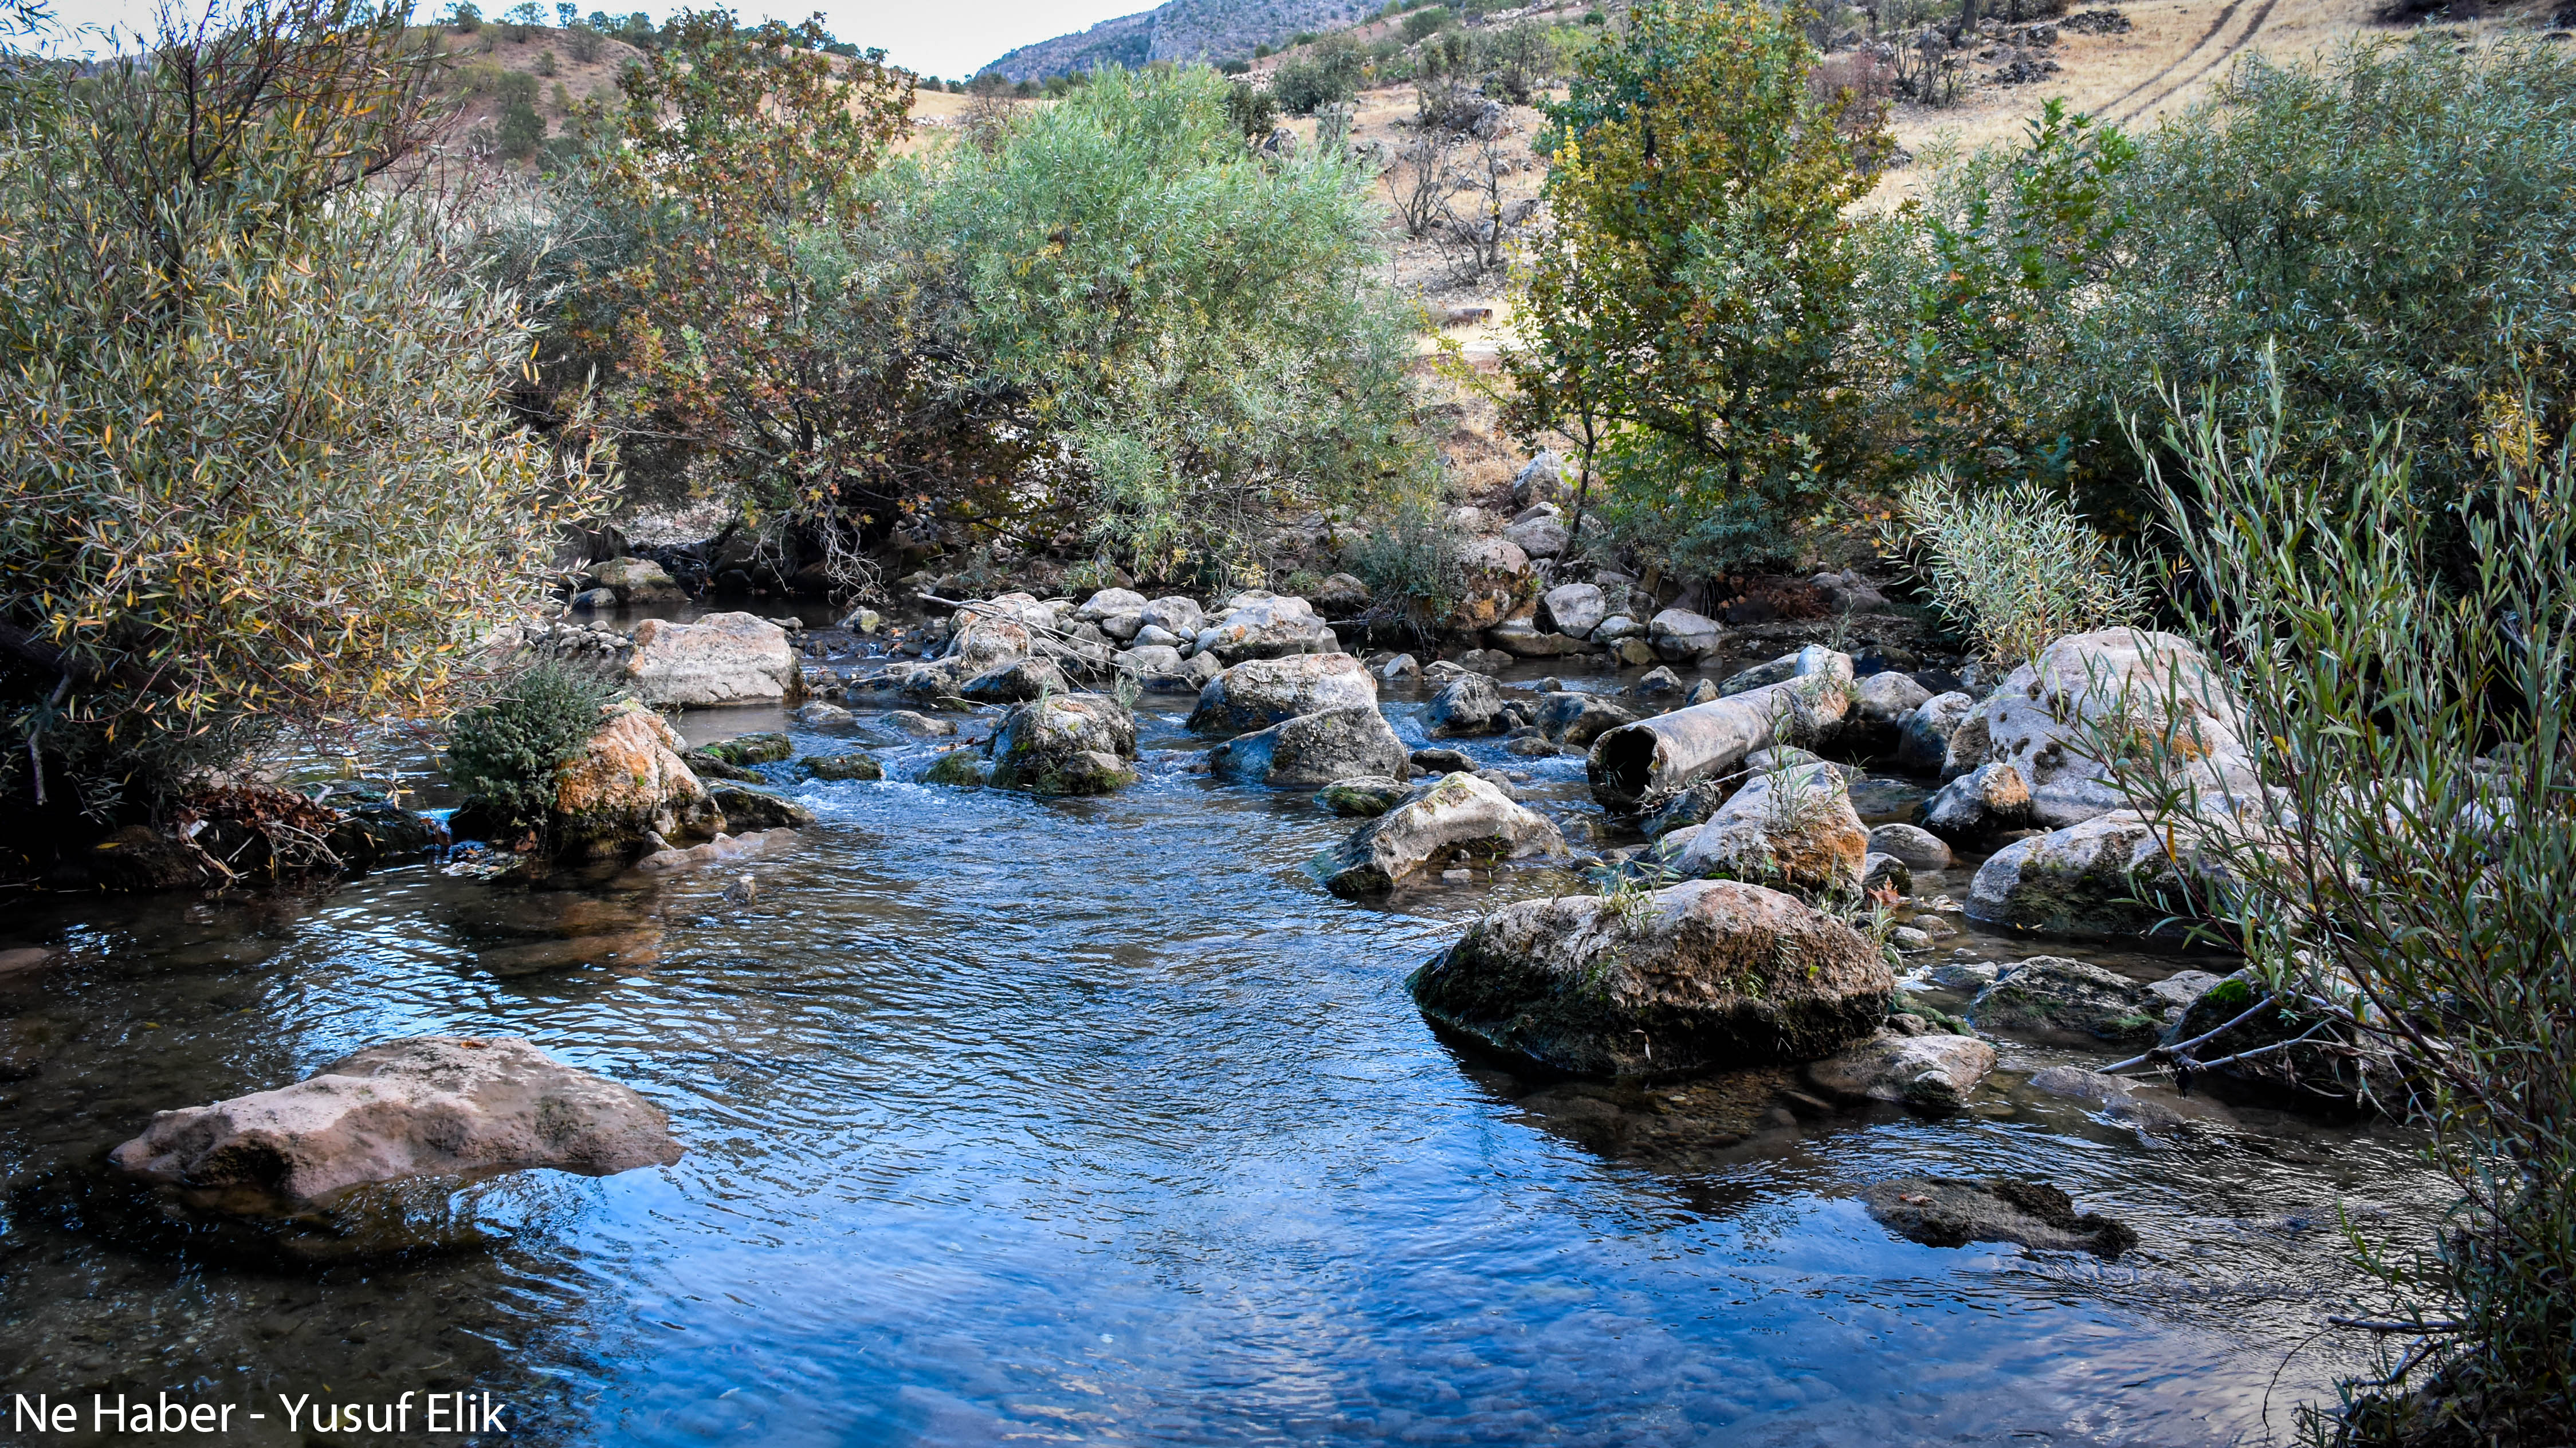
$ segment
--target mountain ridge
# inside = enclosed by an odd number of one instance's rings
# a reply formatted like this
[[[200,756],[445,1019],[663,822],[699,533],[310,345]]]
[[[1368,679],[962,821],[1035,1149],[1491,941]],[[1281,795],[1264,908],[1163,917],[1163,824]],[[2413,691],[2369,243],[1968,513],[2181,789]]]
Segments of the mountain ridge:
[[[1357,0],[1167,0],[1153,9],[1103,21],[1091,27],[1013,49],[981,69],[1014,81],[1039,80],[1114,63],[1132,69],[1155,61],[1206,62],[1249,56],[1256,44],[1278,44],[1300,32],[1348,25],[1377,12],[1376,7]]]

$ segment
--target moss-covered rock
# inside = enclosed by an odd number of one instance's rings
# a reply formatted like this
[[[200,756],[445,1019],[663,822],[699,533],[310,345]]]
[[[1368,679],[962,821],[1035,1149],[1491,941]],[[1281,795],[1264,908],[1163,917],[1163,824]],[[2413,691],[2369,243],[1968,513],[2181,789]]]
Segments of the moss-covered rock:
[[[725,817],[726,829],[735,834],[779,828],[806,828],[814,823],[813,813],[796,803],[768,792],[729,785],[716,785],[709,790],[712,798]]]
[[[884,778],[884,767],[873,755],[855,751],[840,754],[809,757],[800,761],[801,771],[806,778],[825,781],[876,781]]]
[[[1314,800],[1318,806],[1336,815],[1348,818],[1372,818],[1382,815],[1402,801],[1409,791],[1408,786],[1391,776],[1361,776],[1337,780],[1316,793]]]
[[[923,783],[967,787],[981,786],[987,783],[989,772],[986,763],[975,748],[953,750],[939,757],[922,776]]]
[[[2151,999],[2143,986],[2102,968],[2062,957],[2040,956],[2021,962],[1979,993],[1969,1008],[1968,1016],[1984,1029],[2036,1035],[2084,1036],[2126,1044],[2151,1043],[2163,1023],[2146,1012]]]
[[[1588,1075],[1659,1077],[1821,1059],[1874,1034],[1885,1021],[1894,980],[1879,950],[1852,928],[1783,893],[1732,881],[1696,881],[1628,897],[1572,896],[1508,904],[1481,919],[1453,946],[1416,972],[1408,984],[1431,1021],[1496,1053],[1551,1070]]]
[[[1046,795],[1100,794],[1132,781],[1134,774],[1122,764],[1104,769],[1099,759],[1083,759],[1095,754],[1115,763],[1136,757],[1134,720],[1115,700],[1096,694],[1067,694],[1013,706],[996,730],[992,742],[991,784]]]

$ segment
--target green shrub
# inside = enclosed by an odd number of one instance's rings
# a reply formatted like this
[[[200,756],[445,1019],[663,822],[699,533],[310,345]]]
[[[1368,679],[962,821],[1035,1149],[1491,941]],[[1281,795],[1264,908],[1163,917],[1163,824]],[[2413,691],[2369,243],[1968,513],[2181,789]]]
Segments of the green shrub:
[[[1381,604],[1394,603],[1408,622],[1425,629],[1435,627],[1455,610],[1468,583],[1458,553],[1464,541],[1435,497],[1409,497],[1375,510],[1372,530],[1346,552],[1344,561],[1370,588],[1372,597]]]
[[[2529,461],[2576,418],[2576,299],[2564,282],[2576,242],[2576,55],[2529,37],[2459,45],[2447,32],[2360,42],[2310,65],[2245,61],[2203,102],[2131,144],[2059,112],[2021,148],[1972,155],[1946,168],[1918,211],[1881,231],[1880,311],[1858,335],[1886,339],[1882,401],[1915,445],[1897,460],[1908,471],[1945,460],[1967,476],[2061,476],[2087,489],[2109,522],[2151,512],[2118,418],[2158,408],[2161,389],[2218,386],[2213,406],[2246,410],[2266,390],[2236,384],[2274,365],[2294,445],[2316,466],[2364,451],[2376,426],[2403,416],[2415,424],[2412,472],[2422,505],[2441,513],[2485,491],[2498,455]],[[2263,424],[2259,411],[2239,411],[2235,426]]]
[[[1239,81],[1230,86],[1226,96],[1226,109],[1237,130],[1248,138],[1267,137],[1277,124],[1277,108],[1270,91]]]
[[[514,93],[505,98],[503,112],[497,123],[496,138],[500,154],[511,160],[523,160],[535,153],[547,136],[547,123],[528,99]]]
[[[2576,1062],[2576,975],[2568,961],[2568,882],[2576,877],[2576,693],[2576,463],[2564,450],[2528,469],[2509,460],[2457,521],[2478,568],[2445,567],[2437,516],[2418,506],[2410,462],[2439,441],[2384,427],[2356,455],[2313,466],[2317,442],[2295,435],[2286,386],[2248,398],[2210,398],[2163,440],[2185,475],[2157,496],[2192,578],[2209,655],[2236,662],[2242,734],[2269,789],[2217,805],[2147,780],[2121,780],[2152,821],[2210,857],[2220,887],[2197,907],[2228,923],[2266,990],[2296,1001],[2334,1046],[2359,1046],[2380,1105],[2427,1128],[2429,1158],[2458,1192],[2447,1221],[2425,1241],[2385,1242],[2348,1228],[2376,1290],[2349,1304],[2342,1320],[2376,1323],[2381,1365],[2312,1436],[2354,1444],[2541,1444],[2576,1438]],[[2252,411],[2266,421],[2240,430],[2230,421]]]
[[[1281,107],[1293,114],[1311,114],[1320,106],[1354,100],[1364,77],[1365,58],[1357,42],[1345,34],[1337,33],[1316,42],[1308,53],[1294,58],[1276,69],[1270,89]]]
[[[1435,5],[1426,8],[1414,10],[1407,14],[1401,23],[1400,33],[1405,43],[1414,44],[1437,32],[1455,26],[1456,18],[1446,7]]]
[[[598,729],[602,709],[617,696],[617,685],[597,673],[555,660],[541,660],[504,681],[495,696],[455,715],[446,726],[445,768],[449,778],[465,795],[520,825],[542,824],[556,801],[556,769],[576,757]]]
[[[436,218],[364,186],[371,166],[401,168],[423,138],[406,127],[432,58],[404,38],[401,10],[316,0],[248,10],[232,29],[165,33],[147,56],[114,58],[57,95],[38,66],[0,70],[17,142],[0,153],[0,214],[11,242],[0,269],[0,711],[9,731],[7,793],[25,799],[72,796],[96,815],[140,813],[274,733],[436,707],[457,659],[540,590],[558,526],[598,505],[583,458],[559,459],[497,404],[527,358],[530,334],[509,300],[456,277]],[[216,127],[228,144],[192,148],[190,127]],[[282,92],[272,84],[282,65],[299,78]]]
[[[2033,480],[1981,492],[1966,490],[1944,473],[1920,479],[1903,490],[1899,522],[1888,530],[1890,550],[1916,553],[1933,604],[1952,624],[1975,639],[1982,655],[2009,668],[2030,661],[2055,638],[2137,622],[2144,612],[2145,592],[2136,567],[2114,553],[2108,541],[2069,506],[2063,497]]]
[[[1624,33],[1588,50],[1542,141],[1556,158],[1545,187],[1555,224],[1532,245],[1504,367],[1514,386],[1513,427],[1533,443],[1553,431],[1600,433],[1601,518],[1654,566],[1703,577],[1796,555],[1806,527],[1823,506],[1826,478],[1852,465],[1857,410],[1842,377],[1858,273],[1844,208],[1870,190],[1879,117],[1815,101],[1806,80],[1815,57],[1794,16],[1754,3],[1643,0]]]

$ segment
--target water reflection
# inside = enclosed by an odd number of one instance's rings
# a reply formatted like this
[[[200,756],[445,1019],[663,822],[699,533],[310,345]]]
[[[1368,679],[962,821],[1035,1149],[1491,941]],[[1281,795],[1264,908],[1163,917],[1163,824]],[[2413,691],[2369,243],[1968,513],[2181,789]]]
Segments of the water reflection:
[[[2261,1438],[2272,1375],[2346,1279],[2331,1224],[2337,1205],[2421,1224],[2434,1197],[2403,1136],[2240,1113],[2229,1130],[2156,1138],[2015,1083],[2071,1053],[2016,1047],[1978,1108],[1942,1122],[1821,1107],[1778,1071],[1644,1090],[1519,1080],[1453,1054],[1412,1012],[1402,977],[1498,894],[1545,888],[1537,872],[1507,872],[1363,907],[1324,896],[1303,865],[1346,827],[1292,793],[1219,786],[1191,772],[1178,701],[1146,700],[1144,782],[1112,799],[1059,802],[890,781],[791,786],[823,822],[797,850],[704,875],[567,877],[523,887],[402,869],[298,899],[31,902],[0,928],[0,945],[63,946],[67,961],[0,985],[0,1393],[492,1390],[514,1404],[512,1441],[675,1443],[740,1433],[779,1443],[1167,1440],[1689,1443],[1993,1440],[2190,1444]],[[159,1217],[101,1175],[102,1156],[158,1109],[281,1084],[376,1038],[435,1031],[514,1035],[634,1085],[668,1110],[690,1153],[677,1167],[597,1181],[541,1174],[363,1203],[371,1232],[342,1253],[251,1243]],[[1945,1252],[1891,1239],[1850,1198],[1860,1182],[1909,1172],[2041,1175],[2138,1228],[2146,1245],[2112,1266],[1985,1248]],[[1521,760],[1471,742],[1545,810],[1584,809],[1579,758]],[[2337,1366],[2310,1352],[2283,1371],[2269,1423]],[[692,735],[784,726],[772,713],[684,719]],[[1943,947],[2029,952],[1967,932]],[[738,874],[757,879],[748,903],[719,893]],[[2114,956],[2150,976],[2178,962]],[[887,752],[926,764],[939,743]]]

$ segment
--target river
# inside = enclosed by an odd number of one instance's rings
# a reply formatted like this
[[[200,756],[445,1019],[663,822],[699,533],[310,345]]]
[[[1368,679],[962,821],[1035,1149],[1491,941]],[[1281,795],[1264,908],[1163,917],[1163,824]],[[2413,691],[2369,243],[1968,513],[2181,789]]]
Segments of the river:
[[[515,1442],[849,1444],[1032,1442],[2197,1445],[2280,1440],[2350,1362],[2318,1328],[2356,1286],[2336,1212],[2404,1237],[2428,1227],[2444,1196],[2401,1129],[2316,1124],[2240,1106],[2231,1130],[2153,1143],[2019,1083],[2046,1063],[2104,1058],[2014,1043],[1971,1110],[1946,1120],[1817,1107],[1770,1074],[1643,1090],[1523,1081],[1455,1053],[1414,1012],[1403,978],[1482,907],[1556,883],[1530,870],[1440,885],[1373,907],[1327,896],[1303,862],[1349,828],[1294,793],[1215,784],[1193,772],[1184,698],[1140,702],[1145,779],[1114,798],[1055,801],[910,783],[933,749],[888,750],[889,781],[790,786],[820,820],[795,850],[699,875],[570,874],[536,886],[451,877],[423,863],[296,895],[11,898],[0,941],[68,952],[53,968],[0,979],[0,1202],[0,1391],[77,1401],[86,1442],[92,1394],[389,1403],[405,1391],[491,1393]],[[103,1155],[158,1110],[285,1084],[367,1042],[422,1033],[510,1034],[634,1086],[668,1111],[688,1154],[677,1166],[597,1180],[540,1172],[384,1194],[355,1219],[253,1235],[167,1218],[105,1177]],[[2142,1245],[2114,1263],[1993,1246],[1935,1250],[1891,1237],[1852,1198],[1859,1184],[1906,1172],[2040,1176],[2137,1229]],[[1471,754],[1530,774],[1529,801],[1560,815],[1587,810],[1579,759],[1513,760],[1485,740]],[[693,742],[786,723],[770,710],[683,717]],[[1937,947],[2015,960],[2042,947],[1968,932]],[[2151,980],[2187,962],[2093,951],[2088,957]],[[276,1410],[229,1441],[293,1442]],[[1419,695],[1390,690],[1386,709],[1413,738]],[[847,746],[799,729],[802,752]],[[1921,886],[1965,894],[1962,870]]]

